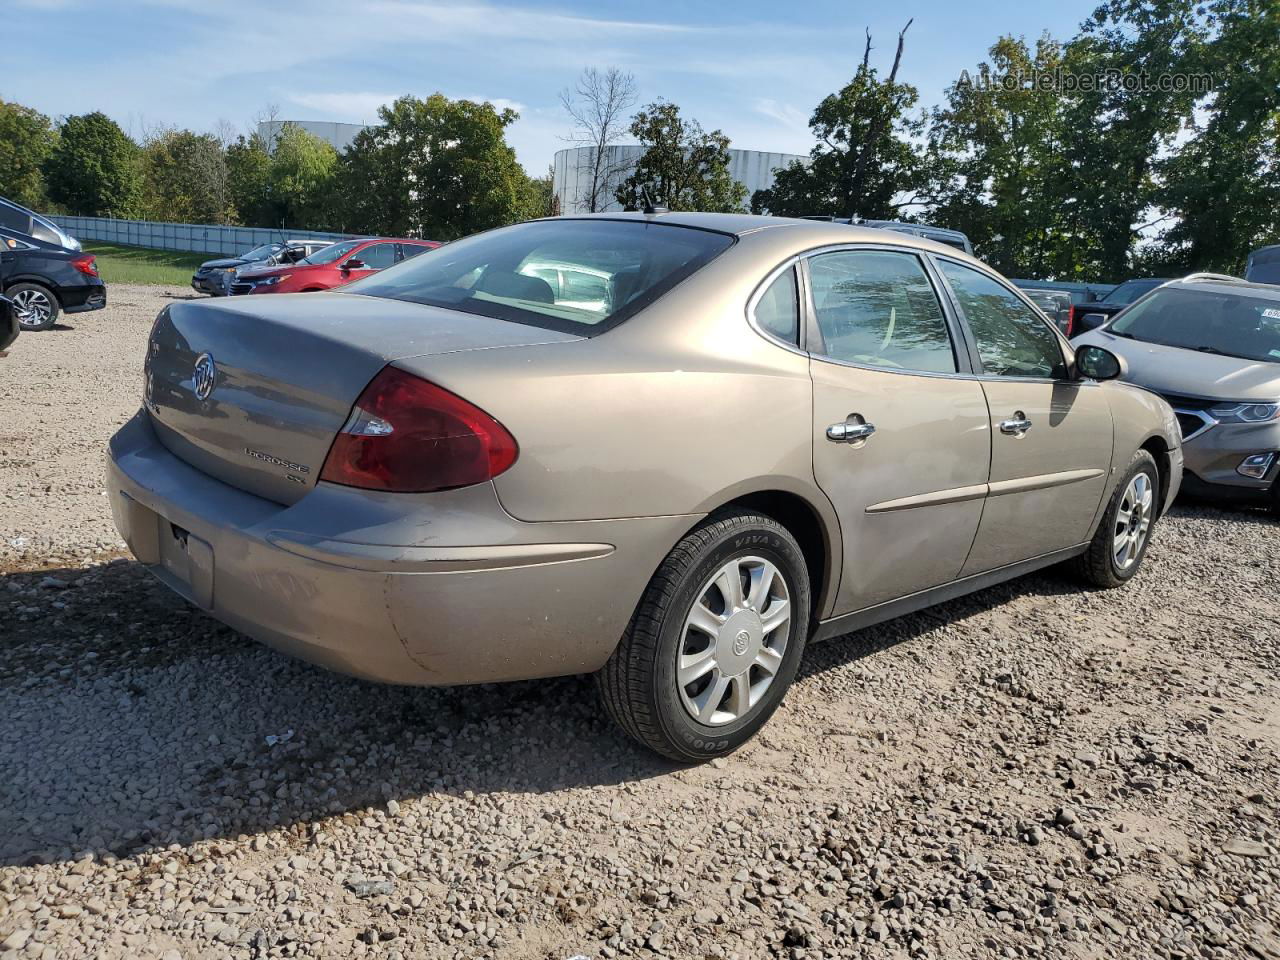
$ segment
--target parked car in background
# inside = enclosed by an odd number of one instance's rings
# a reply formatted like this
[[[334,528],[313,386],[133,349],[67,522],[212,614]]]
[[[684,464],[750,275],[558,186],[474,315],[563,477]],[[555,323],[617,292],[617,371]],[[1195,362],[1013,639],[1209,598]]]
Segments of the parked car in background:
[[[1263,247],[1250,253],[1247,262],[1244,279],[1254,282],[1280,285],[1280,245],[1272,245]]]
[[[238,268],[253,265],[270,266],[283,265],[295,263],[333,244],[332,239],[289,239],[258,246],[237,257],[211,259],[201,264],[194,273],[191,283],[194,290],[216,296],[229,295],[231,284]]]
[[[1066,293],[1070,297],[1072,305],[1078,305],[1097,302],[1116,286],[1112,283],[1103,284],[1075,281],[1053,281],[1038,279],[1021,279],[1011,278],[1010,282],[1021,289],[1035,289]]]
[[[435,241],[388,238],[369,238],[332,244],[292,265],[249,267],[241,268],[231,285],[231,295],[320,291],[344,285],[440,246]]]
[[[1173,406],[1180,426],[1186,467],[1184,490],[1207,497],[1264,504],[1280,512],[1280,292],[1280,287],[1209,275],[1196,275],[1164,284],[1119,313],[1106,325],[1076,337],[1073,344],[1103,346],[1127,360],[1127,379],[1162,395]]]
[[[841,217],[826,215],[814,215],[801,218],[807,220],[839,223],[863,227],[887,230],[932,240],[958,249],[970,255],[974,254],[972,244],[964,233],[960,231],[924,224],[882,220],[866,220],[850,217]]]
[[[52,221],[16,203],[0,197],[0,229],[10,230],[27,237],[68,250],[78,251],[82,249],[81,243]]]
[[[106,306],[106,287],[97,270],[95,257],[76,249],[69,249],[0,227],[0,248],[8,259],[4,273],[4,295],[14,302],[19,324],[24,331],[46,330],[54,325],[61,313],[72,313],[100,309]]]
[[[144,407],[110,442],[108,487],[118,528],[138,559],[168,585],[232,626],[294,655],[377,681],[435,686],[596,672],[604,709],[637,741],[680,761],[705,761],[736,749],[768,720],[794,678],[807,640],[836,636],[1065,560],[1095,586],[1117,587],[1133,577],[1182,473],[1178,429],[1168,405],[1150,392],[1114,382],[1123,364],[1098,346],[1074,351],[1038,310],[987,266],[957,250],[896,232],[746,215],[669,213],[551,218],[480,233],[326,295],[171,303],[158,316],[146,347]]]
[[[1073,306],[1068,321],[1067,336],[1071,337],[1088,330],[1094,329],[1146,294],[1167,282],[1169,278],[1142,278],[1125,281],[1110,290],[1097,301]]]
[[[1023,287],[1023,293],[1034,303],[1042,309],[1064,335],[1069,333],[1069,322],[1071,306],[1071,295],[1064,291],[1030,288]]]

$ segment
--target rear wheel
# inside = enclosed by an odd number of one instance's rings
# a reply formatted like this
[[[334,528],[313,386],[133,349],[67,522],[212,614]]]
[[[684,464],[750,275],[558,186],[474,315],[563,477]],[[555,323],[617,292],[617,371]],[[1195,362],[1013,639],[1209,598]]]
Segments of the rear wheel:
[[[810,589],[803,553],[791,533],[771,518],[741,510],[718,514],[680,540],[654,575],[617,650],[597,676],[597,688],[606,710],[632,738],[659,753],[682,762],[700,762],[728,754],[750,739],[767,721],[781,701],[796,672],[808,633]]]
[[[38,331],[47,330],[55,324],[60,312],[60,305],[55,295],[43,285],[26,282],[20,282],[7,288],[6,295],[15,303],[17,319],[23,331]]]
[[[1154,459],[1146,450],[1138,450],[1131,460],[1127,470],[1113,494],[1089,548],[1076,561],[1076,570],[1088,582],[1099,588],[1113,588],[1124,584],[1136,574],[1144,558],[1158,511],[1159,476]]]

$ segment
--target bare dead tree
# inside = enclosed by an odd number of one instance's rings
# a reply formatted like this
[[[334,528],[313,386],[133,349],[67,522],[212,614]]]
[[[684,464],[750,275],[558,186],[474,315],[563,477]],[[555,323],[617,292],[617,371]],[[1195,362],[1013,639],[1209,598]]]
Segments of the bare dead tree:
[[[888,112],[884,110],[870,125],[866,139],[856,160],[851,180],[857,184],[861,184],[869,162],[887,131],[890,118]],[[894,61],[885,86],[891,91],[895,83],[904,51],[905,34],[915,19],[911,18],[900,32]],[[868,29],[868,39],[867,50],[864,56],[864,67],[870,51],[870,33]]]
[[[586,181],[578,201],[595,213],[609,202],[617,179],[629,168],[629,164],[610,161],[608,147],[627,133],[627,111],[636,103],[636,88],[634,76],[615,67],[603,71],[590,67],[583,70],[574,87],[561,92],[561,102],[573,122],[573,129],[566,140],[587,148],[586,157],[579,162],[579,176]]]

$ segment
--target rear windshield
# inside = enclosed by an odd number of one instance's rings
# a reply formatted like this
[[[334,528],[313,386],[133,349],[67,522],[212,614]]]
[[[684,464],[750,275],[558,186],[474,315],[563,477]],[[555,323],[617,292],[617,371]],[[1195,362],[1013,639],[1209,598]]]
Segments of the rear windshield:
[[[1108,329],[1113,334],[1141,341],[1265,362],[1280,362],[1280,298],[1264,298],[1236,294],[1165,287],[1117,315]]]
[[[530,222],[488,232],[443,246],[427,257],[415,258],[343,288],[348,292],[420,303],[589,336],[622,322],[732,245],[732,236],[697,229],[645,221],[566,219]]]
[[[1105,295],[1101,302],[1123,305],[1131,304],[1140,297],[1165,281],[1159,280],[1135,280],[1122,283]]]

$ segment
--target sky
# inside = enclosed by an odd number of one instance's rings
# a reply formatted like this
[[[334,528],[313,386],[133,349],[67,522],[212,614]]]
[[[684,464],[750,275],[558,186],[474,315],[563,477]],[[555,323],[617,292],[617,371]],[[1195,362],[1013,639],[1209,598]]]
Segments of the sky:
[[[5,37],[5,70],[0,73],[0,99],[19,102],[53,117],[102,110],[137,138],[160,125],[215,132],[220,123],[244,132],[272,105],[281,119],[376,122],[378,106],[405,94],[486,100],[521,113],[507,136],[530,173],[543,174],[571,129],[558,97],[586,66],[619,67],[634,74],[641,104],[665,97],[708,129],[721,129],[738,148],[806,154],[814,144],[806,123],[817,102],[851,78],[871,30],[874,63],[888,72],[898,31],[912,18],[899,78],[919,88],[922,105],[937,104],[963,69],[972,70],[1000,34],[1069,37],[1096,5],[1096,0],[1002,3],[991,0],[903,0],[898,3],[818,0],[786,5],[775,0],[650,0],[644,4],[611,0],[459,0],[0,0],[0,35]]]

